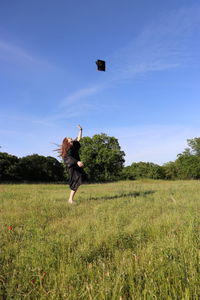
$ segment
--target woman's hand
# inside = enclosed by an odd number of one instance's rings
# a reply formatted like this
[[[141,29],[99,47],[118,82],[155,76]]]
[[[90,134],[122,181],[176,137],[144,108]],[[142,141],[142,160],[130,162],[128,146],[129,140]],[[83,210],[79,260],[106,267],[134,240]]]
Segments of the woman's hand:
[[[82,161],[78,161],[77,164],[80,168],[84,167],[84,165]]]
[[[77,129],[78,127],[81,131],[82,129],[83,128],[79,125],[77,125]]]

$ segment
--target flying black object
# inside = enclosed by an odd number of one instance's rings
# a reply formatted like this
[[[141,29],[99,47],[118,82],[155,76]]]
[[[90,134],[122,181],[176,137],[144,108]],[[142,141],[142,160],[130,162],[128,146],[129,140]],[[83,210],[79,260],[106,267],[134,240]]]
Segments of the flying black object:
[[[96,63],[98,71],[105,71],[106,69],[106,64],[104,60],[97,60]]]

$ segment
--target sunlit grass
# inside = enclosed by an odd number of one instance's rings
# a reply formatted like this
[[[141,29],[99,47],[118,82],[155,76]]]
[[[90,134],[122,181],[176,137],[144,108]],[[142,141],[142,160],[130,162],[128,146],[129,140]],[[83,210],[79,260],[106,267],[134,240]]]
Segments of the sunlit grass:
[[[114,183],[82,185],[76,196],[77,205],[72,206],[67,203],[69,188],[65,185],[0,185],[0,216],[1,224],[0,275],[1,295],[2,299],[117,299],[200,299],[200,183],[196,181],[178,181],[174,182],[145,180],[146,181],[127,181]]]

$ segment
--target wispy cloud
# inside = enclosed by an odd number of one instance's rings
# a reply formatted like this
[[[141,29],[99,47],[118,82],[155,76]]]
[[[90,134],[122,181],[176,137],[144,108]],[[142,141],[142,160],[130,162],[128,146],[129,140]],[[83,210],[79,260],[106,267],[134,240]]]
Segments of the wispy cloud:
[[[0,40],[0,60],[7,63],[12,64],[18,64],[19,66],[23,66],[35,68],[44,69],[48,69],[57,68],[54,64],[42,58],[38,57],[34,54],[27,50],[19,46],[9,42],[2,40]]]
[[[0,53],[2,58],[8,59],[12,58],[15,60],[32,63],[36,62],[35,61],[34,57],[27,53],[25,51],[18,47],[1,40],[0,41]]]
[[[64,99],[60,102],[60,106],[62,107],[70,105],[78,100],[92,95],[98,92],[101,88],[101,86],[92,86],[88,88],[83,88],[79,90],[78,90],[73,93],[69,95]]]
[[[126,46],[116,52],[114,56],[111,59],[112,63],[115,67],[113,71],[116,75],[113,75],[114,80],[120,80],[127,79],[150,72],[157,71],[161,71],[186,65],[194,59],[192,50],[190,48],[192,38],[195,31],[200,25],[200,5],[194,5],[196,6],[187,7],[172,11],[171,14],[163,16],[155,20]]]
[[[130,43],[119,49],[112,55],[108,59],[108,63],[110,67],[110,72],[106,79],[97,85],[93,84],[86,88],[82,88],[78,89],[61,101],[61,106],[65,106],[69,104],[74,104],[81,99],[84,99],[102,90],[109,88],[117,83],[133,78],[153,72],[158,72],[180,67],[188,64],[193,58],[193,54],[190,49],[191,34],[197,29],[200,24],[200,5],[193,5],[172,11],[170,15],[163,15],[162,17],[155,20],[150,24],[136,37],[131,40]]]

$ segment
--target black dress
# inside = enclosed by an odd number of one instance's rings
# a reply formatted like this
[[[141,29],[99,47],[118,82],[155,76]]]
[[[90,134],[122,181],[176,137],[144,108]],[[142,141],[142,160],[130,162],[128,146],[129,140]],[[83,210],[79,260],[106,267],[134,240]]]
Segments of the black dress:
[[[67,166],[69,171],[69,185],[71,190],[76,191],[81,184],[82,184],[84,173],[83,168],[80,168],[77,164],[78,161],[80,161],[79,150],[81,146],[79,142],[74,140],[72,145],[68,150],[66,158],[65,157],[64,161]]]

